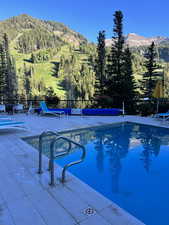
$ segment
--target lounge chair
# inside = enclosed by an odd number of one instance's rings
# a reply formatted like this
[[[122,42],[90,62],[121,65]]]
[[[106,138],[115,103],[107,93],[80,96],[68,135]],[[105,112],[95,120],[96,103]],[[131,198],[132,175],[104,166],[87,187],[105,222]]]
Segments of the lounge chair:
[[[0,120],[0,130],[7,129],[15,128],[16,130],[16,128],[19,129],[17,128],[25,129],[24,125],[23,127],[24,122],[17,122],[9,120]]]
[[[71,115],[81,115],[82,117],[83,114],[82,109],[78,108],[72,108],[71,111]]]
[[[162,118],[164,120],[168,120],[169,118],[169,111],[165,113],[158,113],[153,116],[155,118]]]
[[[18,104],[14,106],[13,110],[16,112],[23,112],[24,110],[23,104]]]
[[[47,114],[52,115],[59,116],[60,118],[61,115],[65,115],[65,112],[63,111],[56,110],[52,110],[48,109],[47,105],[46,105],[45,101],[41,101],[40,103],[41,111],[40,113],[43,115]]]

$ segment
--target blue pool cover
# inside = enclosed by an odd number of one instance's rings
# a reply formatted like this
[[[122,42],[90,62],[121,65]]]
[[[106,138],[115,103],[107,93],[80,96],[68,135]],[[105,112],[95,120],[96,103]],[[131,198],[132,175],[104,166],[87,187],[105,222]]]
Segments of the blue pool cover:
[[[105,109],[94,109],[96,108],[89,109],[85,108],[87,109],[82,109],[82,114],[85,115],[96,115],[100,116],[98,115],[103,116],[114,116],[122,114],[122,110],[117,108]],[[62,108],[59,108],[55,109],[48,109],[52,111],[56,110],[59,111],[64,111],[65,113],[66,114],[71,115],[71,108],[66,108],[60,109]],[[41,110],[42,109],[39,109],[39,113]]]
[[[106,116],[111,115],[118,115],[122,113],[122,110],[121,109],[113,108],[111,109],[83,109],[82,111],[84,115],[104,115],[102,116],[106,115],[104,116],[108,115]]]

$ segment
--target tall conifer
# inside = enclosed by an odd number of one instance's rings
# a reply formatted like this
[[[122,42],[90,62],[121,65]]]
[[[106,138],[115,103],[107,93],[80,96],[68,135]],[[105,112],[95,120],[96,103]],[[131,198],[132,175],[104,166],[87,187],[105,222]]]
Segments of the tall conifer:
[[[112,102],[111,106],[121,107],[122,105],[122,101],[127,101],[127,106],[129,100],[133,100],[135,96],[135,85],[132,68],[131,55],[129,48],[125,46],[124,38],[123,33],[123,15],[121,11],[116,11],[114,15],[114,34],[112,38],[112,43],[110,55],[108,56],[107,75],[106,92],[107,96],[111,97],[112,98]]]
[[[104,94],[105,75],[106,63],[106,57],[105,40],[105,31],[100,31],[98,37],[97,51],[96,64],[96,76],[95,89],[95,93],[96,97]]]
[[[145,65],[147,71],[143,74],[143,79],[141,83],[142,83],[141,88],[143,91],[144,96],[147,97],[151,98],[152,96],[153,89],[154,89],[157,78],[158,77],[161,75],[157,72],[158,67],[156,61],[156,55],[155,44],[156,43],[152,42],[148,49],[147,53],[145,54],[146,60],[147,58]]]
[[[3,37],[3,51],[4,57],[3,55],[4,61],[4,66],[5,82],[4,91],[5,99],[9,104],[11,101],[15,101],[18,96],[18,85],[16,73],[15,60],[10,56],[9,47],[9,43],[7,34],[4,34]]]
[[[124,82],[122,70],[124,60],[123,55],[124,42],[123,29],[123,15],[121,11],[116,11],[114,15],[114,28],[113,30],[114,34],[112,38],[112,43],[110,55],[108,56],[107,75],[108,73],[107,86],[107,95],[113,98],[113,97],[117,98],[117,96],[119,96],[123,95],[122,90],[124,85],[123,84],[123,80]]]
[[[5,83],[6,71],[7,73],[6,69],[5,58],[5,54],[2,44],[0,44],[0,102],[3,103],[5,96]]]
[[[3,39],[3,43],[5,64],[6,69],[5,74],[5,98],[8,103],[15,101],[18,96],[18,84],[17,80],[15,64],[15,60],[10,56],[9,47],[8,37],[7,34],[4,34]]]

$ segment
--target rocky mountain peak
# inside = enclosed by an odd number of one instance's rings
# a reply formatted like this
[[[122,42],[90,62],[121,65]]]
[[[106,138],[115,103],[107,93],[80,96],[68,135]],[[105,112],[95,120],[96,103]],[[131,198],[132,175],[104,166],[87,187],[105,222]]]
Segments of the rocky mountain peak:
[[[125,37],[125,43],[131,47],[147,46],[152,45],[150,44],[154,41],[157,45],[161,44],[165,44],[167,41],[167,43],[169,42],[169,38],[160,36],[152,37],[146,37],[139,35],[135,33],[130,33],[126,36]],[[110,46],[112,42],[112,40],[111,39],[107,39],[106,42],[106,46]]]

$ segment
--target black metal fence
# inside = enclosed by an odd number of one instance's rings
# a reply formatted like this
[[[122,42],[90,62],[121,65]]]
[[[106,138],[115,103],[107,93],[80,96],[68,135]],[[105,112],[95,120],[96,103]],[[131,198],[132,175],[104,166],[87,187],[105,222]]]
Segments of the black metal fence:
[[[29,100],[22,99],[16,100],[18,99],[13,99],[6,101],[0,103],[2,104],[12,104],[14,105],[19,104],[23,104],[25,108],[29,108],[29,107],[32,103],[32,106],[36,108],[40,106],[40,101],[46,101],[49,107],[54,108],[90,108],[97,104],[97,101],[93,100],[60,100],[57,102],[53,101],[47,102],[46,99],[27,99]]]
[[[114,101],[114,98],[112,98],[112,102],[108,108],[123,108],[123,104],[124,104],[124,108],[126,113],[133,114],[148,115],[153,114],[159,112],[165,112],[169,110],[169,98],[157,99],[146,99],[140,98],[135,100],[131,102],[130,100],[126,98],[122,100],[121,99]],[[98,108],[99,106],[98,101],[92,99],[90,100],[60,100],[57,103],[53,102],[47,103],[48,107],[53,108]],[[7,104],[23,104],[25,109],[28,109],[30,105],[35,108],[39,108],[40,104],[39,105],[40,101],[45,101],[45,99],[31,99],[27,100],[23,99],[16,100],[18,99],[10,99],[12,100],[8,100]],[[115,103],[116,101],[116,104],[112,104]]]

